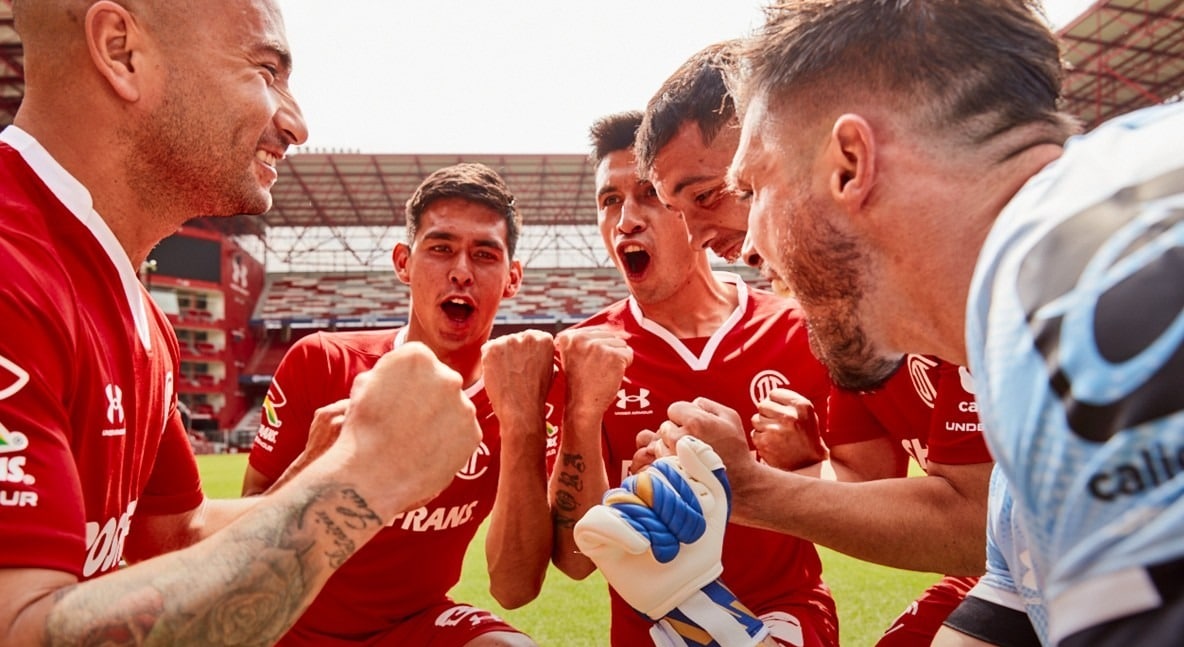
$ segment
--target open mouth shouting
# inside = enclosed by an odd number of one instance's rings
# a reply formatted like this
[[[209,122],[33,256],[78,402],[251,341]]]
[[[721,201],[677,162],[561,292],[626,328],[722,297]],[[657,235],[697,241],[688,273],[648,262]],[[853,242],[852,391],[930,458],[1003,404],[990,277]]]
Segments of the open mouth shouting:
[[[624,243],[618,247],[617,253],[623,267],[628,278],[633,279],[639,279],[643,277],[651,262],[651,254],[643,247],[635,243]]]
[[[472,301],[465,297],[457,296],[446,298],[440,305],[447,319],[456,324],[465,324],[471,319],[476,309]]]

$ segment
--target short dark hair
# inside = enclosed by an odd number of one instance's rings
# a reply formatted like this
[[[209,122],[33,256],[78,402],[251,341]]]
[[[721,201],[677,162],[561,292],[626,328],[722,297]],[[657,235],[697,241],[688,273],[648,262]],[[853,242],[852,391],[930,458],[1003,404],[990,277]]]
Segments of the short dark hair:
[[[972,144],[984,142],[1015,127],[1035,123],[1049,124],[1062,140],[1076,130],[1075,120],[1057,112],[1063,72],[1058,41],[1041,14],[1037,0],[792,0],[766,7],[766,22],[739,52],[744,64],[730,68],[743,76],[737,84],[742,105],[758,94],[774,106],[792,96],[804,106],[830,107],[865,92],[889,98],[914,120],[916,127],[953,133]]]
[[[590,128],[589,137],[592,148],[589,157],[592,166],[596,166],[609,154],[617,151],[633,149],[638,129],[643,119],[643,114],[639,111],[634,110],[615,113],[597,119]]]
[[[710,144],[724,127],[737,125],[735,103],[725,82],[725,72],[735,64],[740,40],[730,40],[713,44],[699,51],[681,65],[663,84],[647,105],[642,123],[637,134],[635,150],[640,171],[645,175],[649,172],[659,151],[673,138],[684,123],[695,123],[699,128],[704,144]]]
[[[484,164],[476,163],[460,163],[436,170],[424,179],[406,203],[405,211],[408,242],[414,242],[423,214],[433,201],[445,198],[461,198],[490,208],[504,217],[507,231],[507,248],[510,258],[514,255],[521,227],[521,216],[517,209],[515,198],[499,174]]]

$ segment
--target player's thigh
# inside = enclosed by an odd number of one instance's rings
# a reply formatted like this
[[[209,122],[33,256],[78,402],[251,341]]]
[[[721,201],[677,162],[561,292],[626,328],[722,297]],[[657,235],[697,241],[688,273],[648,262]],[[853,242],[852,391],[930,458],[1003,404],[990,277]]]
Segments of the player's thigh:
[[[837,620],[827,610],[816,605],[801,604],[799,605],[781,605],[775,610],[763,610],[758,616],[769,630],[771,636],[778,644],[790,647],[838,647],[838,631]]]
[[[535,647],[536,643],[492,612],[450,600],[444,600],[402,621],[398,627],[387,633],[377,645],[388,647],[413,645],[425,647]]]

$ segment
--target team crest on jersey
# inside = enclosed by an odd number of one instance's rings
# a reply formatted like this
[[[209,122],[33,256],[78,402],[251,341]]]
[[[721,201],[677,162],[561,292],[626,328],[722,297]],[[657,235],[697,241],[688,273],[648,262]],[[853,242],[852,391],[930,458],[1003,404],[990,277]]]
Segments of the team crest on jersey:
[[[750,397],[754,405],[759,406],[760,402],[766,399],[773,390],[790,384],[789,379],[779,372],[775,370],[769,370],[762,371],[754,376],[749,387],[750,393]]]
[[[1177,170],[1124,189],[1108,199],[1064,220],[1040,239],[1025,256],[1014,282],[1037,351],[1044,357],[1050,389],[1061,398],[1069,428],[1082,439],[1104,443],[1119,432],[1181,411],[1180,385],[1184,382],[1184,289],[1180,279],[1184,264],[1184,170]],[[1075,349],[1069,354],[1061,346],[1067,340]],[[1115,376],[1110,380],[1098,379],[1098,375]]]
[[[915,391],[928,408],[934,408],[936,399],[936,390],[928,372],[939,364],[935,361],[922,355],[907,355],[906,366]]]
[[[464,480],[474,480],[479,478],[487,472],[492,462],[491,453],[487,445],[482,441],[468,461],[455,476]]]
[[[282,422],[279,417],[278,409],[281,409],[286,403],[286,398],[278,382],[273,379],[263,403],[263,409],[267,425],[276,428],[282,427]]]

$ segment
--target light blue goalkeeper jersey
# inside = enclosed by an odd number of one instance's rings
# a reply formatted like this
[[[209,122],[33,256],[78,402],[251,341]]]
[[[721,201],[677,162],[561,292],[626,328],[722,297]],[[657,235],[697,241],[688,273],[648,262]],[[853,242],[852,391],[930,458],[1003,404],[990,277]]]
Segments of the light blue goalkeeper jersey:
[[[1041,639],[1054,644],[1078,630],[1158,606],[1159,594],[1141,567],[1184,557],[1184,253],[1184,104],[1173,104],[1142,110],[1116,119],[1068,143],[1063,156],[1029,181],[1000,214],[979,257],[968,301],[967,346],[987,442],[1006,481],[992,479],[990,573],[983,584],[1011,589],[1023,599]]]

